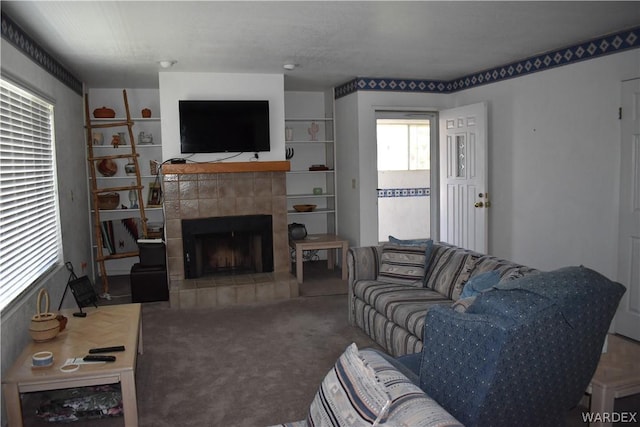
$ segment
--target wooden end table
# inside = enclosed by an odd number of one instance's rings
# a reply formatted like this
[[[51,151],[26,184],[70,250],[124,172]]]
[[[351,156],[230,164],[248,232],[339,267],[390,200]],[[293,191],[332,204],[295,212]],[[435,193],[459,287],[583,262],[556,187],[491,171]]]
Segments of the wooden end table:
[[[614,399],[640,393],[640,348],[640,344],[616,335],[609,334],[608,337],[607,352],[603,353],[591,382],[587,389],[587,393],[591,394],[590,412],[595,413],[612,413],[614,409]],[[590,423],[591,426],[611,426],[611,423],[598,423]]]
[[[349,247],[348,241],[336,235],[330,234],[315,234],[309,235],[304,239],[296,240],[289,239],[289,246],[295,250],[296,277],[298,284],[302,284],[303,280],[303,251],[308,250],[327,250],[327,267],[331,270],[336,266],[336,253],[338,249],[342,249],[342,280],[347,280],[347,268],[346,263],[348,247]]]
[[[8,424],[13,427],[22,427],[23,423],[20,393],[119,383],[121,387],[125,426],[130,427],[138,427],[138,415],[135,382],[135,370],[137,354],[142,354],[142,325],[140,304],[125,304],[83,309],[88,314],[84,319],[71,316],[77,309],[62,310],[61,313],[68,318],[67,328],[51,341],[40,343],[32,342],[28,344],[2,381],[8,419]],[[125,352],[108,353],[117,357],[115,362],[81,365],[76,372],[62,372],[60,368],[68,358],[81,357],[85,356],[91,348],[116,346],[125,345]],[[32,368],[32,354],[43,351],[51,351],[54,356],[53,366],[45,368]]]

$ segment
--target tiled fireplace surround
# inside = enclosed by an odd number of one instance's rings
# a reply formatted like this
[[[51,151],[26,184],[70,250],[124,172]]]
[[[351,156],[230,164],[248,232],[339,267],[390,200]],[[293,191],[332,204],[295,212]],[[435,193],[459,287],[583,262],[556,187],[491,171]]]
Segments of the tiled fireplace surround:
[[[289,271],[290,262],[288,243],[286,195],[286,172],[289,168],[289,161],[276,162],[253,162],[186,164],[168,164],[163,166],[165,233],[167,243],[168,273],[171,308],[212,307],[291,298],[299,295],[296,279]],[[272,215],[273,229],[274,272],[265,273],[206,277],[185,280],[184,272],[181,219],[186,219],[259,214]]]

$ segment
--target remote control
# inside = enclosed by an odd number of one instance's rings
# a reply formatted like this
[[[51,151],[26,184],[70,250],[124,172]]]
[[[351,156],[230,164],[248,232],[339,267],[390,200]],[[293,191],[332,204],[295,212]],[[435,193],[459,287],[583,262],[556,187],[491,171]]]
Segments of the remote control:
[[[102,353],[116,352],[125,351],[125,347],[123,346],[114,346],[112,347],[94,348],[89,350],[90,355],[91,354]]]
[[[94,361],[113,362],[117,359],[116,358],[115,356],[103,355],[88,355],[83,358],[84,361]]]

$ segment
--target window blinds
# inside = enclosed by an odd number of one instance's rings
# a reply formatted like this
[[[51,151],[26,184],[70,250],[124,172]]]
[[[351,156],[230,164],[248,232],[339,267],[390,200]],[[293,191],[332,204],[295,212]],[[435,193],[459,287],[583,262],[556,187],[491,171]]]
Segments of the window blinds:
[[[59,262],[61,257],[59,223],[56,190],[55,157],[53,131],[53,106],[45,101],[0,78],[1,102],[0,117],[0,310],[4,308],[26,288]]]

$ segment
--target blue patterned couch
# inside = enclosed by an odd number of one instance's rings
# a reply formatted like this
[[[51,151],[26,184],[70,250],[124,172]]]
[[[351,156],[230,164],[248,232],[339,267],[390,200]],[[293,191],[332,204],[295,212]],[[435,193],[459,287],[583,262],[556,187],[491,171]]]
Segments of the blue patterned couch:
[[[426,269],[421,271],[417,268],[402,277],[388,273],[385,267],[387,253],[394,245],[385,245],[350,248],[347,259],[348,269],[348,307],[350,323],[361,328],[377,343],[393,356],[399,356],[420,352],[423,345],[422,341],[425,315],[432,307],[440,305],[450,306],[459,299],[466,282],[473,277],[492,270],[498,271],[501,283],[531,274],[538,273],[535,269],[447,244],[434,242],[427,249]],[[415,246],[420,251],[426,251],[421,244]]]
[[[504,281],[477,295],[464,310],[457,310],[449,304],[436,304],[425,314],[421,351],[396,358],[372,349],[359,350],[352,343],[326,376],[309,408],[306,420],[280,425],[285,427],[354,426],[434,427],[453,426],[480,427],[531,427],[564,426],[567,412],[579,403],[596,369],[607,332],[625,288],[594,271],[583,267],[567,267],[556,271],[525,275],[513,280]],[[514,265],[499,267],[513,272]],[[503,263],[494,259],[496,266]]]

